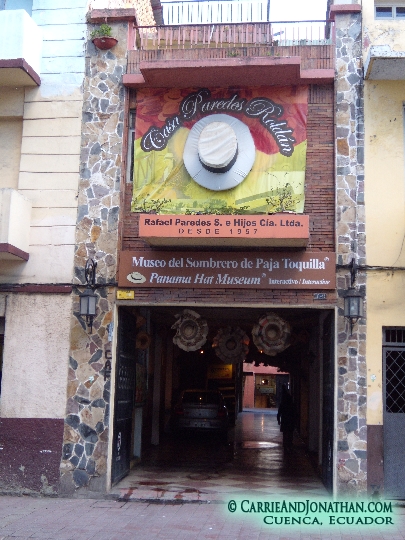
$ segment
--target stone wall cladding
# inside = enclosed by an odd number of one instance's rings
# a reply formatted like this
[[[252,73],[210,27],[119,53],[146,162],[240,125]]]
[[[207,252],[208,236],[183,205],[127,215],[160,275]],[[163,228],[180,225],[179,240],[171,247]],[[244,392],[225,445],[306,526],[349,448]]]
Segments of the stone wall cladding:
[[[135,8],[137,25],[142,26],[155,26],[156,24],[152,5],[154,2],[150,0],[90,0],[89,5],[89,11],[96,10],[118,10]]]
[[[364,494],[366,490],[367,475],[366,378],[366,364],[365,353],[366,327],[364,318],[355,326],[351,336],[349,324],[343,316],[344,298],[345,291],[351,286],[350,274],[344,266],[350,264],[353,258],[358,265],[365,265],[364,166],[364,140],[363,95],[361,48],[361,13],[336,14],[335,22],[336,36],[336,155],[337,242],[338,264],[343,266],[338,272],[339,315],[338,319],[337,368],[338,385],[337,412],[337,492],[341,494]],[[366,283],[366,274],[359,272],[355,284],[360,292],[365,295]]]
[[[152,26],[156,25],[155,19],[152,8],[150,0],[136,0],[135,7],[136,8],[137,24],[140,26]]]
[[[118,43],[111,51],[98,51],[89,40],[87,47],[81,150],[81,162],[75,256],[74,285],[85,285],[84,267],[87,259],[91,258],[97,261],[97,314],[94,320],[92,334],[79,313],[79,295],[83,288],[75,287],[73,298],[73,314],[71,328],[71,345],[67,392],[67,403],[64,432],[64,441],[61,468],[61,492],[72,494],[80,488],[97,492],[106,490],[107,453],[109,432],[110,379],[104,380],[105,353],[111,350],[109,327],[113,322],[114,288],[117,259],[119,202],[120,198],[121,164],[124,117],[124,89],[121,82],[126,63],[127,23],[112,24]]]

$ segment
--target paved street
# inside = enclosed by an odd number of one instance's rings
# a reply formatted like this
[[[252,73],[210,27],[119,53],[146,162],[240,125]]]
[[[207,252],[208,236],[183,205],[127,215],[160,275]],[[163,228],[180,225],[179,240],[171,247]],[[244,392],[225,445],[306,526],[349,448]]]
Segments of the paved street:
[[[326,515],[320,511],[310,512],[305,524],[305,513],[276,512],[269,504],[284,501],[330,502],[328,495],[305,452],[302,444],[297,437],[292,455],[283,455],[281,438],[274,411],[256,410],[242,413],[227,445],[209,437],[185,438],[178,441],[169,437],[164,438],[159,446],[148,452],[148,459],[134,467],[131,473],[112,489],[105,499],[68,499],[0,496],[0,540],[24,540],[29,539],[52,540],[175,540],[212,539],[235,540],[294,539],[374,539],[405,540],[405,507],[394,507],[392,512],[384,513],[395,525],[365,525],[365,515],[385,521],[378,512],[352,512],[349,517],[363,520],[353,529],[338,524],[328,525],[332,511]],[[282,517],[291,521],[282,527],[274,520]],[[292,517],[301,518],[301,522],[291,525]],[[268,502],[268,507],[262,506],[261,511],[257,502]],[[237,512],[228,511],[234,509],[233,500],[236,504]]]
[[[0,496],[0,540],[23,540],[36,538],[42,540],[165,540],[220,539],[225,540],[308,539],[385,539],[390,540],[405,539],[405,517],[403,509],[398,517],[398,527],[364,527],[358,526],[353,530],[336,527],[328,529],[317,527],[312,531],[304,526],[287,527],[281,530],[274,526],[265,525],[261,517],[255,516],[251,519],[248,514],[242,517],[230,514],[224,504],[157,504],[100,500],[54,499]]]

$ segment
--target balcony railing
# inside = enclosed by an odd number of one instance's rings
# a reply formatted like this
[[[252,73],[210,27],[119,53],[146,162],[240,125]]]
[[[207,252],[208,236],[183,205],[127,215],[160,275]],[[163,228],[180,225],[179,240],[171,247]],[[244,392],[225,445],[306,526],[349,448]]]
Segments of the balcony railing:
[[[167,2],[164,0],[162,2],[164,25],[219,23],[260,22],[269,21],[270,5],[270,0],[176,0]]]
[[[300,22],[273,22],[251,23],[207,24],[176,26],[136,27],[134,49],[147,50],[173,49],[220,48],[233,48],[267,46],[281,46],[328,45],[332,43],[331,38],[331,21],[304,21]]]

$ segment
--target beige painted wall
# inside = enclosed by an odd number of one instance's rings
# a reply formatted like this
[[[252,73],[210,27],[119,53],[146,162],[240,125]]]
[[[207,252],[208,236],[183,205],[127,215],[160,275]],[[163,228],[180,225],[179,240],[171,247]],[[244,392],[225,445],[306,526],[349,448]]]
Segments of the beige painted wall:
[[[18,189],[19,193],[31,201],[32,207],[28,252],[30,256],[28,262],[4,261],[0,275],[0,283],[66,283],[72,280],[74,260],[74,236],[78,202],[77,195],[80,165],[80,149],[83,95],[82,86],[85,68],[85,45],[87,0],[64,1],[56,11],[52,0],[42,0],[33,4],[32,18],[41,29],[43,36],[42,60],[40,73],[41,86],[15,90],[6,87],[0,91],[0,148],[7,147],[6,157],[0,157],[0,170],[7,158],[7,169],[13,169],[6,186]],[[4,114],[20,117],[20,132],[15,134],[8,119],[2,131],[1,119]],[[5,177],[0,174],[0,187],[4,187],[2,182]]]
[[[0,87],[0,117],[23,117],[24,90],[22,88],[18,88]]]
[[[367,424],[383,424],[382,366],[382,331],[384,326],[405,326],[405,312],[404,308],[405,288],[405,272],[380,272],[369,273],[367,285],[367,344],[366,348],[367,368]]]
[[[404,236],[405,232],[405,185],[403,104],[405,100],[405,84],[401,81],[365,81],[365,155],[366,171],[365,194],[367,249],[367,264],[372,265],[395,266],[405,266]]]
[[[8,188],[17,189],[18,185],[18,181],[21,149],[22,129],[22,118],[11,117],[0,117],[0,146],[1,150],[0,157],[0,188]]]
[[[79,175],[82,102],[83,96],[79,89],[68,96],[64,95],[43,97],[40,89],[26,90],[20,164],[19,162],[18,191],[32,202],[32,211],[29,248],[30,260],[26,263],[5,262],[0,281],[7,282],[65,283],[71,281],[73,273],[74,237],[77,209],[77,190]]]
[[[403,81],[365,81],[365,197],[367,252],[367,264],[372,266],[405,267],[405,181],[403,104],[405,100],[405,86]],[[382,331],[384,326],[405,326],[405,312],[404,308],[405,290],[405,272],[401,270],[395,271],[379,271],[369,271],[367,285],[367,343],[366,347],[368,396],[367,407],[367,424],[383,424],[382,396]]]
[[[362,0],[363,32],[363,58],[366,59],[370,46],[380,46],[389,45],[393,51],[405,51],[405,33],[403,30],[403,20],[387,19],[375,19],[374,12],[375,0]],[[389,6],[396,5],[404,5],[399,2],[394,2],[391,0],[378,0],[378,5],[385,5]]]
[[[0,155],[0,188],[8,188],[17,189],[21,150],[23,109],[24,93],[23,89],[5,88],[0,88],[0,146],[1,150]]]
[[[33,418],[64,418],[66,404],[66,388],[69,354],[69,343],[71,300],[70,295],[8,294],[6,304],[6,316],[4,357],[0,417]]]
[[[27,263],[3,261],[0,282],[10,282],[61,283],[71,282],[73,271],[74,237],[77,209],[77,190],[79,175],[82,100],[82,94],[79,89],[68,95],[50,96],[43,97],[40,88],[27,90],[25,95],[24,116],[19,146],[16,144],[20,158],[18,164],[16,183],[13,187],[17,188],[21,194],[32,202],[29,252],[31,257]]]

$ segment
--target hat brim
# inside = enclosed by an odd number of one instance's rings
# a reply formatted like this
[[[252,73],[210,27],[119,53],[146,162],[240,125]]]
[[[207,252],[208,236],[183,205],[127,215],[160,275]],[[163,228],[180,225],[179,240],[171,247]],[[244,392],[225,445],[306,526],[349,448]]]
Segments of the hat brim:
[[[243,122],[235,118],[225,114],[215,114],[203,118],[196,123],[191,129],[186,141],[183,156],[184,164],[188,172],[195,182],[207,189],[214,191],[222,191],[231,189],[237,186],[243,181],[250,171],[253,165],[255,158],[255,147],[253,139],[249,129]],[[231,168],[225,172],[211,172],[204,167],[199,158],[198,147],[199,138],[203,129],[212,122],[224,122],[231,126],[235,133],[237,139],[238,151],[237,157]]]

